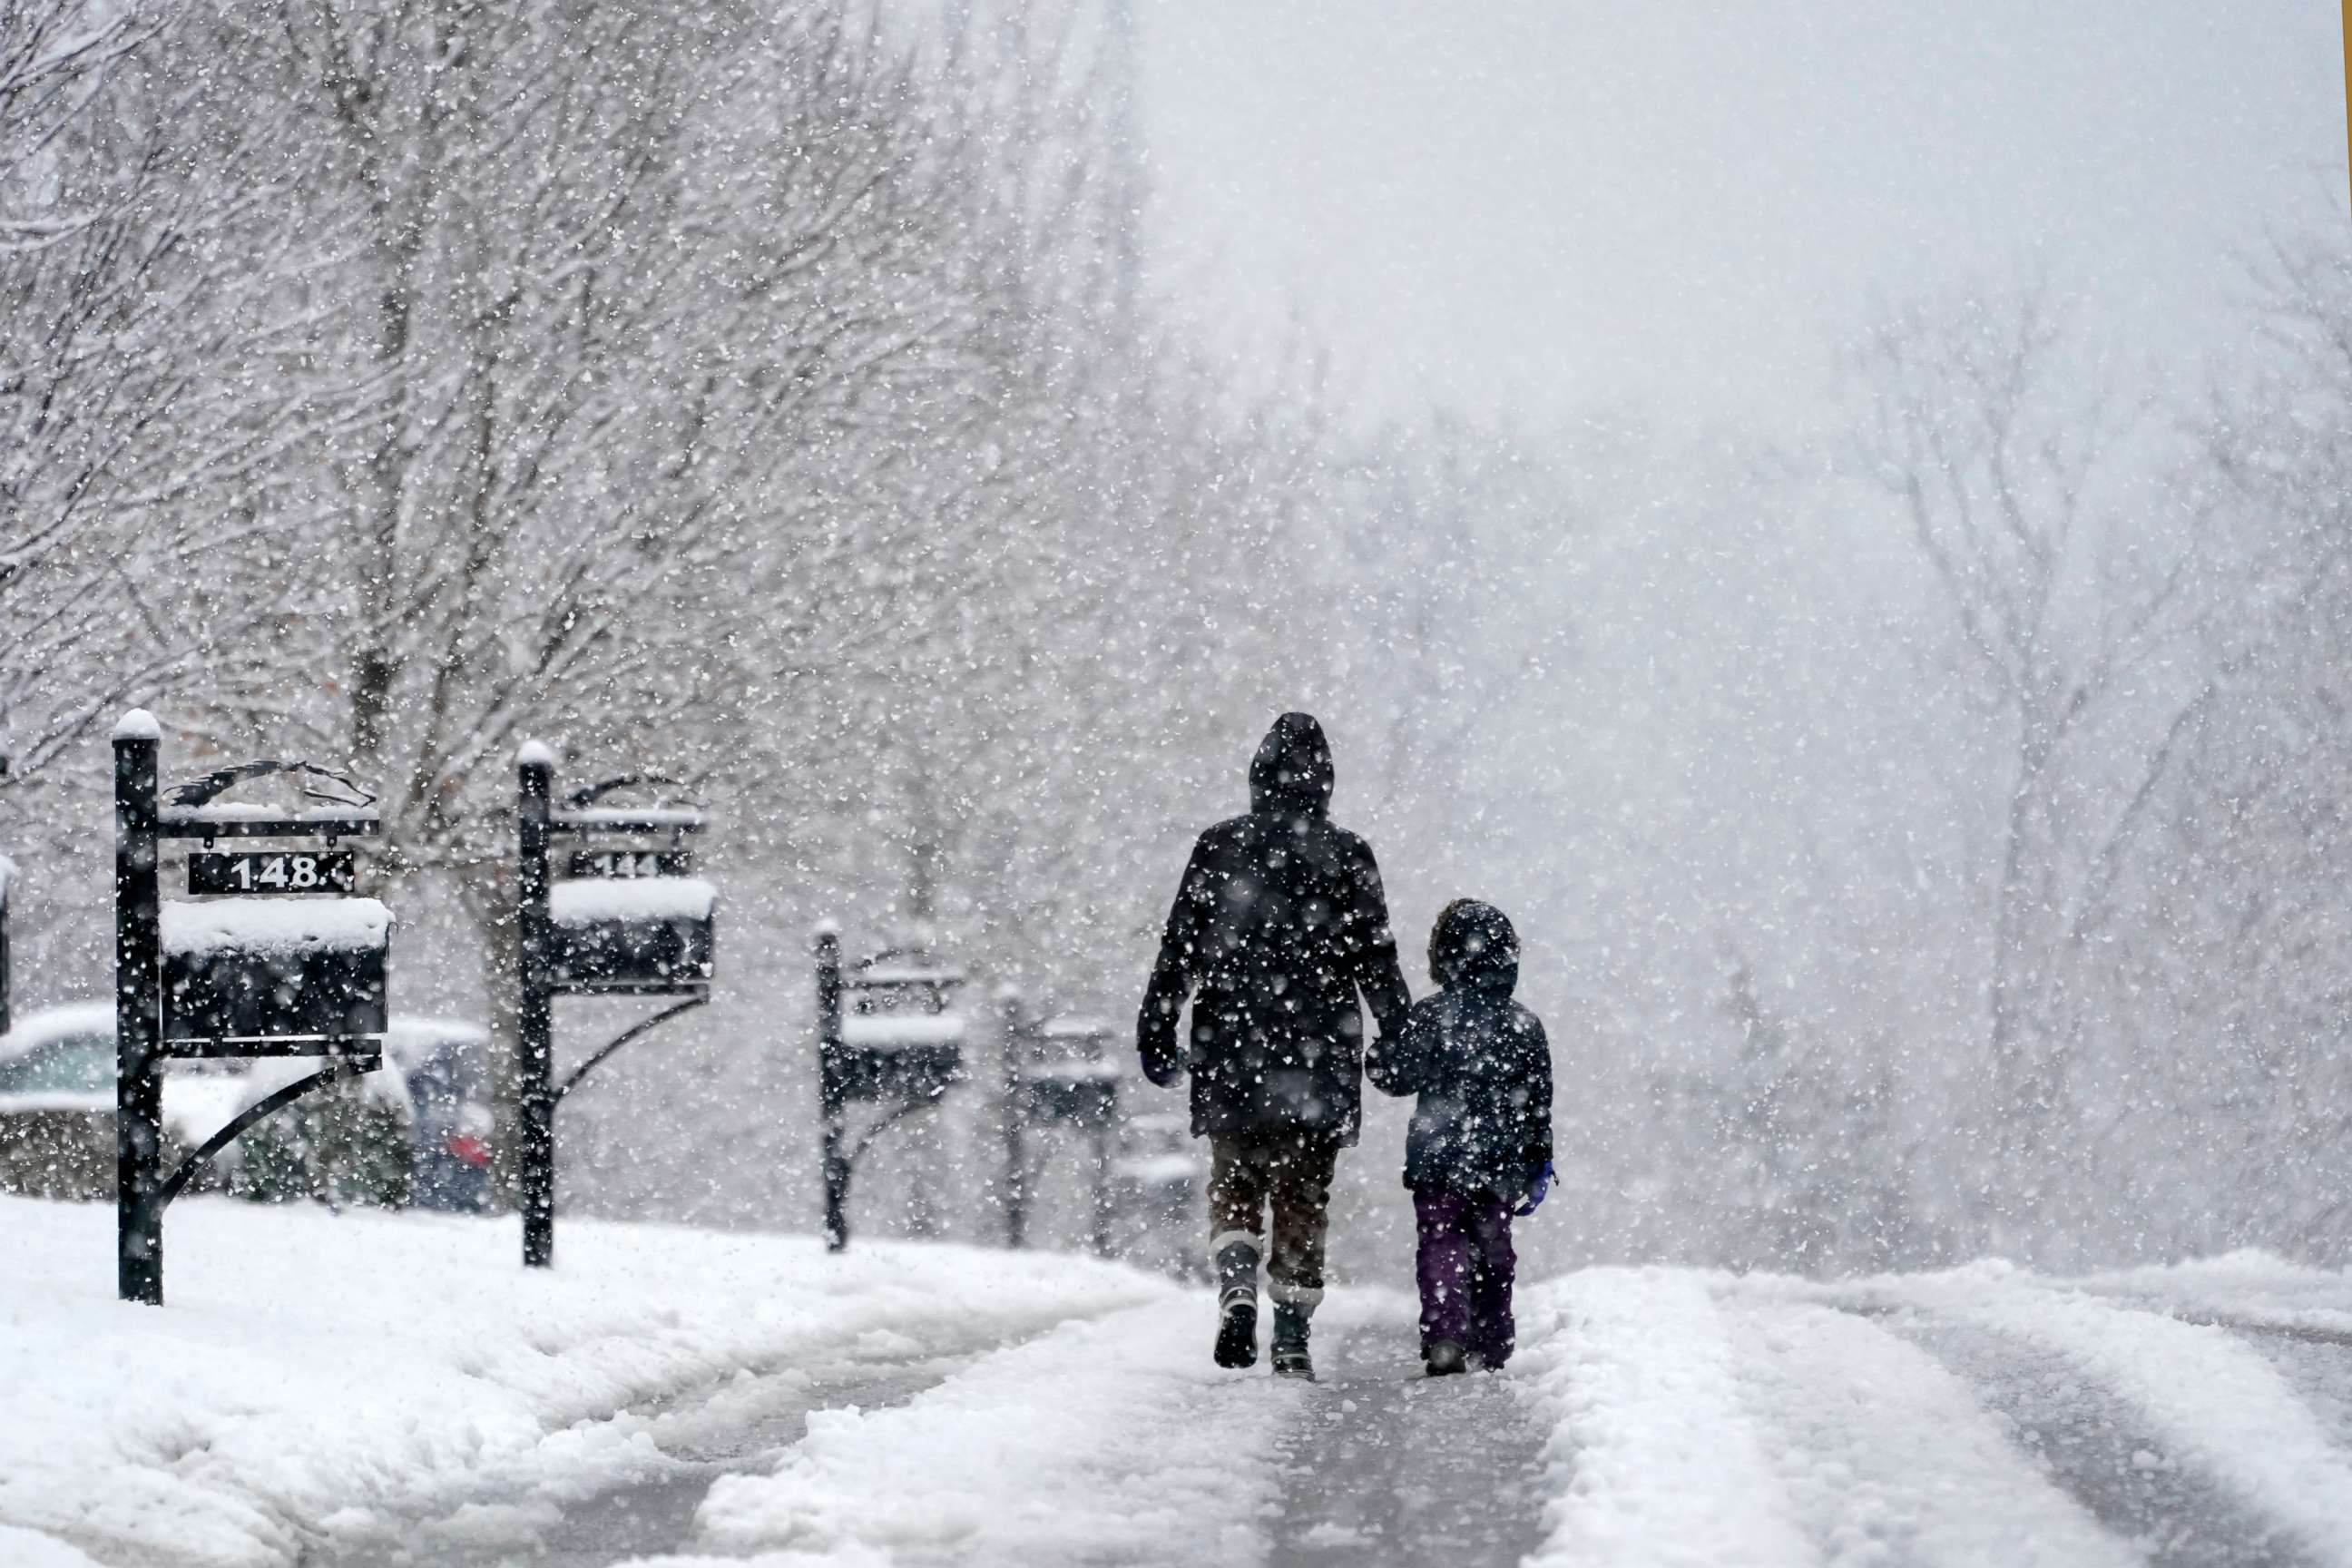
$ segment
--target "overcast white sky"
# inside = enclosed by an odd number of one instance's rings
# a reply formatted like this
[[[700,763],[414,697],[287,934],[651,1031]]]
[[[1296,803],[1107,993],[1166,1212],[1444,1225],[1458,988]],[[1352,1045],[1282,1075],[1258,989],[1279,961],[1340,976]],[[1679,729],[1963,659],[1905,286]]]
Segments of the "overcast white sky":
[[[2129,339],[2187,359],[2215,343],[2241,284],[2232,256],[2273,227],[2336,225],[2349,247],[2339,9],[2326,0],[1136,0],[1144,57],[1143,113],[1159,188],[1154,245],[1167,280],[1234,344],[1268,339],[1300,308],[1334,345],[1349,384],[1387,407],[1428,400],[1556,418],[1594,400],[1643,399],[1675,416],[1738,415],[1810,405],[1824,382],[1824,342],[1872,297],[2042,269],[2062,287],[2085,292]]]

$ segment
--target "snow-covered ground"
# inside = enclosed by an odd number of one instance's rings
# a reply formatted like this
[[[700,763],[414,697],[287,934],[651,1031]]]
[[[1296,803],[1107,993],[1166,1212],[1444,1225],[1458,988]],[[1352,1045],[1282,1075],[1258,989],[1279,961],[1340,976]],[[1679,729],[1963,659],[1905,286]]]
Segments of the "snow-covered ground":
[[[1061,1322],[1168,1300],[1171,1290],[1143,1273],[1055,1255],[876,1245],[829,1258],[814,1239],[565,1221],[552,1273],[527,1275],[512,1222],[257,1207],[221,1198],[175,1204],[166,1224],[166,1308],[127,1307],[113,1300],[112,1206],[0,1198],[0,1526],[49,1534],[103,1563],[282,1564],[322,1545],[375,1539],[388,1521],[565,1499],[659,1464],[641,1406],[862,1350],[898,1359],[1034,1335]],[[17,1568],[27,1552],[0,1535],[0,1565]]]
[[[168,1308],[135,1310],[111,1301],[109,1209],[0,1199],[0,1565],[138,1564],[720,1564],[1326,1563],[1798,1565],[2352,1563],[2352,1279],[2252,1257],[2057,1282],[1997,1266],[1832,1285],[1671,1269],[1591,1269],[1522,1289],[1522,1355],[1505,1377],[1419,1378],[1410,1299],[1395,1289],[1339,1289],[1318,1320],[1318,1385],[1216,1372],[1208,1363],[1209,1298],[1134,1271],[1066,1257],[881,1244],[827,1258],[810,1239],[570,1222],[553,1275],[524,1276],[510,1224],[190,1203],[173,1212]]]

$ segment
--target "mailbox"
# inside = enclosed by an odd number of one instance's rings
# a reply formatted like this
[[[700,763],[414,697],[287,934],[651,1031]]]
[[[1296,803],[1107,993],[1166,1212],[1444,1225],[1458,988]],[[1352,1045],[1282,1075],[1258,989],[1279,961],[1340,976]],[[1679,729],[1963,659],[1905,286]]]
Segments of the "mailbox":
[[[965,1019],[958,1013],[850,1013],[841,1019],[839,1047],[835,1065],[843,1094],[849,1100],[930,1100],[943,1093],[961,1077]]]
[[[337,1042],[373,1039],[384,1033],[391,912],[380,900],[362,898],[304,900],[226,898],[202,903],[163,902],[160,911],[162,977],[161,1033],[167,1053],[182,1056],[314,1055]]]
[[[1113,1125],[1117,1119],[1121,1068],[1105,1051],[1111,1034],[1108,1026],[1086,1018],[1052,1019],[1038,1029],[1035,1057],[1020,1067],[1021,1091],[1029,1121],[1052,1121],[1088,1130]]]
[[[950,1003],[966,978],[961,972],[933,965],[918,953],[887,950],[844,970],[837,931],[827,924],[816,933],[819,1077],[825,1229],[829,1249],[839,1250],[847,1241],[846,1203],[856,1161],[881,1131],[938,1101],[963,1075],[965,1018]],[[879,1114],[854,1139],[849,1129],[849,1107],[856,1102],[870,1103]]]
[[[715,888],[708,880],[684,877],[610,878],[593,876],[557,882],[549,889],[550,949],[548,973],[554,989],[575,994],[659,994],[707,988],[714,974]]]

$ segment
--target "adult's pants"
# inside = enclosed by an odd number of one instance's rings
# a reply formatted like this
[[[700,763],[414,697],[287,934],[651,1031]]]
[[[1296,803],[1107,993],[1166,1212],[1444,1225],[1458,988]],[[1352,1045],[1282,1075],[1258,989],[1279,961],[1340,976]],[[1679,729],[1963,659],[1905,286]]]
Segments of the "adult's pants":
[[[1213,1135],[1209,1197],[1213,1258],[1235,1241],[1246,1241],[1265,1262],[1269,1294],[1277,1302],[1312,1310],[1322,1298],[1329,1189],[1339,1147],[1326,1138],[1287,1131]],[[1265,1245],[1267,1211],[1271,1210],[1271,1250]]]

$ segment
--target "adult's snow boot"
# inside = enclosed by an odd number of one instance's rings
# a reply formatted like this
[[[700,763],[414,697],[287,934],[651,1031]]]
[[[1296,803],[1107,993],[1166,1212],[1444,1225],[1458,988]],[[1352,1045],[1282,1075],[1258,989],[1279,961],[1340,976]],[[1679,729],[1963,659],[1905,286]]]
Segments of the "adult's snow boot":
[[[1466,1371],[1467,1359],[1464,1346],[1453,1340],[1439,1340],[1429,1343],[1424,1352],[1424,1360],[1427,1375],[1433,1377],[1460,1374]]]
[[[1225,1368],[1249,1368],[1255,1363],[1257,1353],[1256,1332],[1258,1251],[1254,1239],[1245,1236],[1225,1240],[1214,1249],[1219,1279],[1220,1324],[1213,1354],[1216,1364]]]
[[[1273,1370],[1277,1376],[1298,1378],[1312,1382],[1315,1375],[1308,1347],[1309,1320],[1307,1309],[1293,1303],[1277,1301],[1274,1311],[1272,1346]]]

